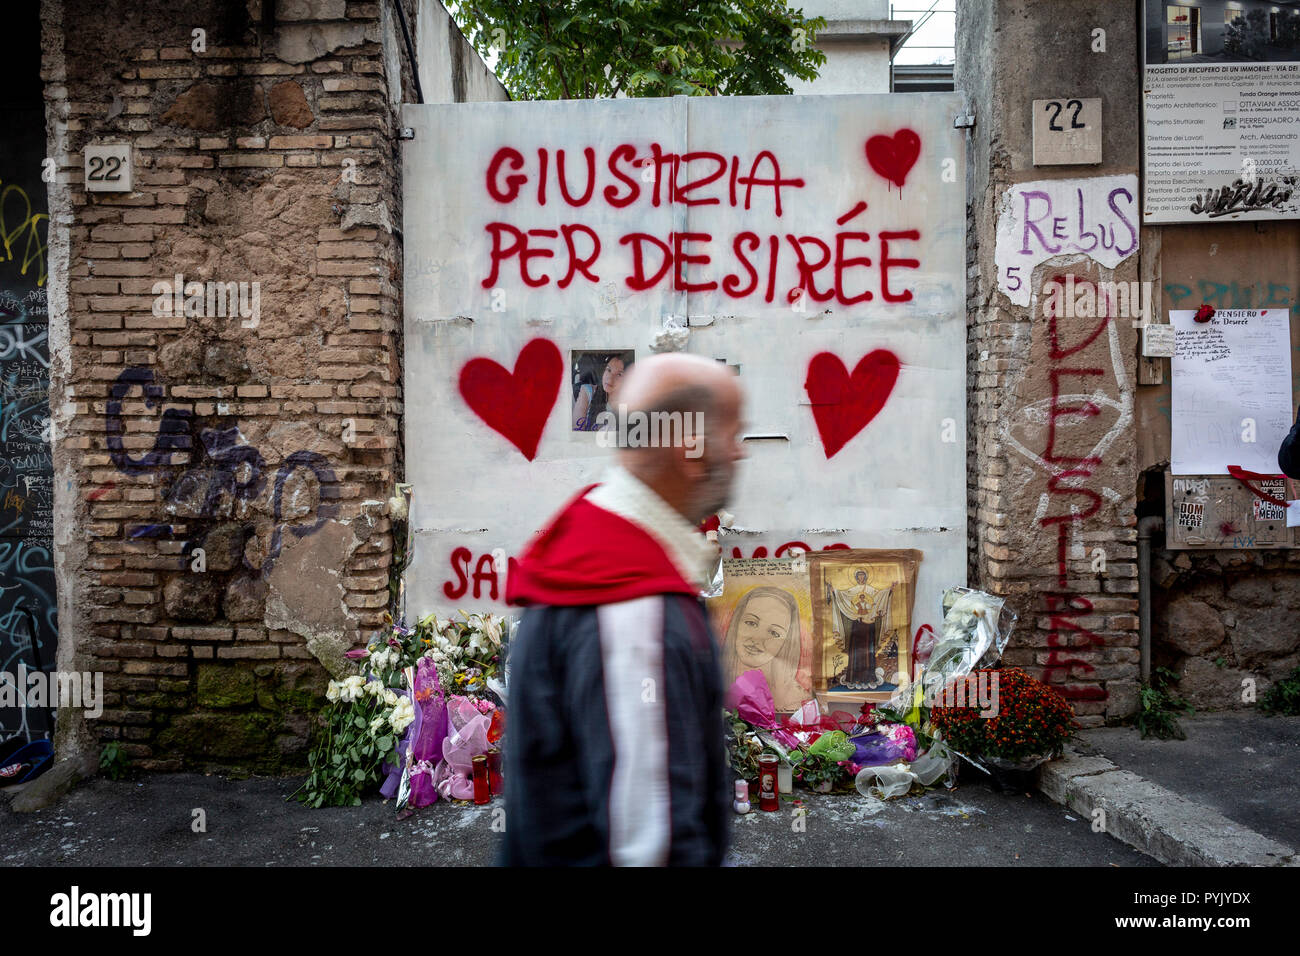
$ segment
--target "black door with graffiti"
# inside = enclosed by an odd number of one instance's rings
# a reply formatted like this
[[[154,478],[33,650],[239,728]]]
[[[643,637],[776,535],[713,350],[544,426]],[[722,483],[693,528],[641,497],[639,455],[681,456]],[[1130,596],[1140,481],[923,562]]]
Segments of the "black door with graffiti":
[[[21,4],[11,13],[10,36],[16,41],[0,67],[0,285],[0,682],[12,685],[0,691],[0,737],[19,731],[38,737],[50,730],[48,710],[26,712],[11,703],[21,669],[54,669],[57,621],[53,564],[52,490],[53,476],[50,439],[47,261],[48,211],[46,191],[46,140],[40,69],[38,4]]]

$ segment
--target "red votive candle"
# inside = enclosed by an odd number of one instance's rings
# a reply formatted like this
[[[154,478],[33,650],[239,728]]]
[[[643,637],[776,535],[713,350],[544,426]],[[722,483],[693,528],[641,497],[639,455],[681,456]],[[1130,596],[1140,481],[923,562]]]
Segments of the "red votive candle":
[[[770,754],[759,755],[759,797],[760,809],[764,811],[779,811],[778,768],[778,759],[776,755]]]
[[[490,803],[490,788],[488,764],[488,759],[485,753],[472,757],[472,776],[474,796],[474,804],[479,805]]]

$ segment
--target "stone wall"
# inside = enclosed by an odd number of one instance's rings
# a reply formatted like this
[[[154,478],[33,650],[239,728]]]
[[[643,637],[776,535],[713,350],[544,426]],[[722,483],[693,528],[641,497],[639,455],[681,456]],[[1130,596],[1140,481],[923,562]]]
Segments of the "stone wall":
[[[180,5],[153,0],[46,0],[41,11],[50,149],[60,172],[51,190],[53,270],[51,322],[67,336],[54,364],[56,521],[64,536],[60,565],[61,665],[105,672],[106,712],[88,731],[61,720],[61,741],[89,748],[114,738],[145,768],[223,765],[268,770],[302,764],[310,720],[328,674],[344,673],[343,652],[380,625],[388,603],[392,541],[385,503],[401,474],[400,209],[398,103],[413,98],[410,62],[390,3],[343,0],[280,0],[272,6],[199,0]],[[83,188],[82,149],[103,141],[133,144],[135,187],[131,193],[89,193]],[[232,316],[219,296],[190,283],[242,283],[244,312]],[[466,44],[463,63],[483,66]]]
[[[1300,664],[1300,551],[1254,550],[1208,553],[1157,551],[1153,563],[1153,666],[1167,666],[1179,676],[1176,692],[1200,710],[1247,708],[1273,684]],[[1242,694],[1248,686],[1255,694]]]

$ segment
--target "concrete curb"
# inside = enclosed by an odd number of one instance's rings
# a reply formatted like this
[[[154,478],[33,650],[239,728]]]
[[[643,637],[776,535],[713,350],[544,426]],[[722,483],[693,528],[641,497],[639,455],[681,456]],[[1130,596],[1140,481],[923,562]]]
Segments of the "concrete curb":
[[[1067,746],[1065,755],[1038,768],[1038,786],[1043,795],[1075,812],[1088,821],[1104,820],[1105,831],[1164,864],[1178,866],[1300,866],[1300,854],[1294,849],[1229,820],[1221,814],[1122,769],[1103,756]]]

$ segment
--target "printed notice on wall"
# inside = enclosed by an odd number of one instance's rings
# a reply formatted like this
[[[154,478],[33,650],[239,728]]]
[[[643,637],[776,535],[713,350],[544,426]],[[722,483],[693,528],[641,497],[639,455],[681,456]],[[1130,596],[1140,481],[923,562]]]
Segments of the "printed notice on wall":
[[[1170,311],[1170,322],[1175,327],[1176,347],[1172,361],[1172,394],[1171,473],[1186,475],[1226,475],[1230,465],[1265,474],[1277,474],[1277,450],[1290,428],[1292,407],[1289,312],[1285,309],[1261,310],[1219,310],[1206,322],[1196,322],[1194,310]]]
[[[1145,13],[1144,135],[1145,159],[1143,210],[1145,223],[1210,222],[1226,220],[1300,218],[1300,9],[1255,2],[1185,6],[1154,0],[1146,0]]]

